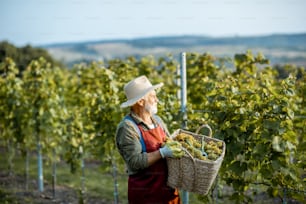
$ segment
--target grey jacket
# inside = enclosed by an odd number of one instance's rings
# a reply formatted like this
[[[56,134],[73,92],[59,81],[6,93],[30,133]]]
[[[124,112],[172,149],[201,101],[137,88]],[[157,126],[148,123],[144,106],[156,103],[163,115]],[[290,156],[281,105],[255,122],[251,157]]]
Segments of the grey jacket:
[[[140,137],[134,126],[131,121],[127,120],[122,120],[118,125],[115,137],[116,144],[119,151],[126,164],[129,176],[135,174],[141,170],[148,167],[148,162],[147,153],[142,151],[142,147],[140,141]],[[155,115],[152,120],[156,128],[159,123],[165,131],[167,136],[170,136],[169,132],[166,126],[160,117]],[[148,130],[150,128],[143,122],[144,121],[132,112],[129,114],[136,123],[141,125],[144,130]]]

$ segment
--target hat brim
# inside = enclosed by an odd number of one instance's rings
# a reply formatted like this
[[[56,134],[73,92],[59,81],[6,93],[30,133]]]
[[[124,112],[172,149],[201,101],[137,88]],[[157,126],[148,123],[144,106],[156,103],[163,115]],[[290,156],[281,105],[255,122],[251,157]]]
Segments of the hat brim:
[[[125,102],[120,105],[120,108],[124,108],[129,107],[133,105],[139,100],[143,97],[148,93],[152,91],[153,90],[157,89],[163,86],[164,85],[163,83],[159,83],[159,84],[153,86],[147,89],[136,97]]]

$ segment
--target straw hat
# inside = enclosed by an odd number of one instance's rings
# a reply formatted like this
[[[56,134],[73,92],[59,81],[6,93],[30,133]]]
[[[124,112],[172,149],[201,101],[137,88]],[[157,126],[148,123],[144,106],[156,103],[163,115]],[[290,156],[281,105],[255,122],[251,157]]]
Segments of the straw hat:
[[[134,105],[134,104],[148,93],[153,90],[154,90],[163,86],[163,83],[160,83],[156,85],[152,85],[150,81],[148,80],[146,76],[140,76],[127,83],[124,87],[124,91],[127,98],[127,101],[123,103],[122,103],[120,107],[123,108],[128,107]]]

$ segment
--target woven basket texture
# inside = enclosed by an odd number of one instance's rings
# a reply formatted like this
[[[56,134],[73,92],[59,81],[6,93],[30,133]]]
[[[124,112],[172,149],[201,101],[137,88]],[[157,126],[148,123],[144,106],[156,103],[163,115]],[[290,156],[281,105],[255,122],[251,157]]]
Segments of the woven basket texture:
[[[168,186],[195,193],[203,195],[207,195],[217,175],[223,160],[225,153],[225,145],[224,141],[206,136],[190,132],[182,129],[178,129],[172,134],[172,138],[174,138],[181,133],[185,133],[193,136],[197,141],[201,142],[203,136],[205,142],[214,141],[222,141],[223,145],[221,156],[214,161],[208,160],[203,161],[192,157],[189,153],[181,158],[167,158],[168,172],[168,178],[167,182]]]

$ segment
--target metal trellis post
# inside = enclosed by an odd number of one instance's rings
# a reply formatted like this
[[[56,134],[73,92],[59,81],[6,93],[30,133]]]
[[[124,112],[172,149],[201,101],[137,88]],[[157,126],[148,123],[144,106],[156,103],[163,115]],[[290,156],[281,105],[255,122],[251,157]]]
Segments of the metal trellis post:
[[[186,129],[187,127],[187,114],[186,110],[187,104],[187,92],[186,67],[186,54],[187,53],[183,52],[181,54],[181,64],[180,69],[181,95],[181,111],[183,118],[182,125],[182,129]],[[189,194],[188,192],[183,190],[182,193],[182,200],[183,204],[188,204],[189,202]]]

